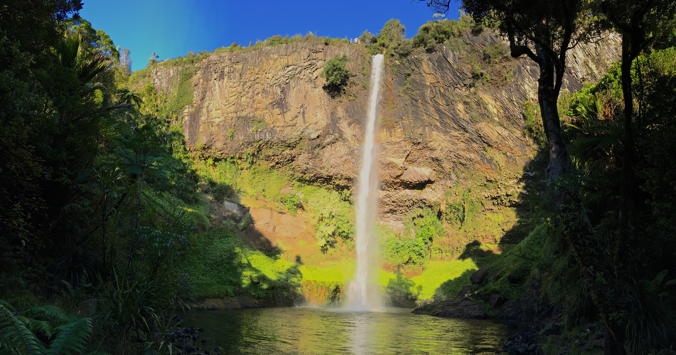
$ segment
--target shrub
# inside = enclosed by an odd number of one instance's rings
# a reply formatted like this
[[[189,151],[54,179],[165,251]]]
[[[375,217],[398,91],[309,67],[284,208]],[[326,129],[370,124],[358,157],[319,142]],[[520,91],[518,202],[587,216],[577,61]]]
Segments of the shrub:
[[[298,210],[302,208],[302,202],[299,196],[295,194],[286,194],[281,197],[281,201],[283,205],[284,205],[288,212],[295,214]]]
[[[472,225],[473,223],[479,215],[483,207],[479,201],[474,198],[471,189],[467,189],[458,197],[454,197],[449,201],[447,202],[443,217],[446,222],[458,229]]]
[[[434,239],[443,234],[444,230],[443,225],[432,209],[416,209],[410,216],[407,225],[407,232],[402,236],[393,236],[386,239],[384,244],[386,257],[392,262],[401,265],[405,265],[409,264],[416,265],[423,263],[428,258]]]
[[[346,69],[347,56],[338,56],[340,57],[335,57],[327,61],[324,66],[321,76],[325,78],[326,82],[323,89],[333,97],[341,95],[345,90],[350,78],[350,72]]]
[[[464,33],[470,30],[474,23],[469,16],[463,16],[460,20],[456,21],[444,19],[442,20],[431,21],[422,25],[419,29],[418,33],[413,37],[413,46],[415,47],[422,48],[429,52],[433,52],[438,44],[442,44],[454,38],[458,38]]]
[[[376,37],[367,30],[365,30],[358,38],[358,42],[366,45],[371,44],[375,41]]]
[[[399,307],[410,307],[415,306],[418,294],[420,293],[420,288],[416,289],[416,284],[398,271],[395,278],[389,280],[385,290],[390,299],[390,303]]]
[[[405,28],[397,19],[392,19],[387,21],[377,36],[366,43],[370,54],[384,53],[387,54],[392,55],[396,54],[402,56],[408,55],[412,50],[412,46],[409,40],[404,39]]]
[[[208,183],[211,190],[211,193],[215,201],[222,203],[227,199],[232,198],[237,195],[236,194],[232,187],[226,184],[221,183],[217,183],[212,180],[209,180]]]
[[[329,211],[322,211],[317,219],[316,228],[316,235],[320,243],[320,248],[323,253],[327,253],[329,248],[334,248],[340,239],[345,241],[351,239],[353,232],[352,223],[348,220],[346,216]]]
[[[493,64],[498,63],[506,59],[509,50],[505,44],[501,42],[488,46],[483,49],[483,61],[487,63]]]

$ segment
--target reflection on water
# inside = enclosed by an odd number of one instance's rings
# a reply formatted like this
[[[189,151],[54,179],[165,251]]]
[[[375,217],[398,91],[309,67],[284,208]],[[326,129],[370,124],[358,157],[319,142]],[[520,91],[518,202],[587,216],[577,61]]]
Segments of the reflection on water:
[[[247,353],[262,354],[296,353],[311,354],[344,353],[349,354],[432,353],[436,354],[461,353],[494,353],[499,351],[505,331],[500,325],[487,321],[447,319],[412,314],[407,310],[402,309],[376,313],[361,313],[334,311],[316,308],[271,308],[262,309],[215,311],[202,311],[191,313],[188,318],[189,325],[205,328],[204,335],[213,346],[221,346],[227,354]]]

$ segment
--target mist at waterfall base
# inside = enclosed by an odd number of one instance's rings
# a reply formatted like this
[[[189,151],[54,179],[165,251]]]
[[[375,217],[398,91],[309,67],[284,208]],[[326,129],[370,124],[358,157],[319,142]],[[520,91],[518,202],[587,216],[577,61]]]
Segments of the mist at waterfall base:
[[[345,306],[345,310],[356,311],[379,311],[383,309],[382,295],[377,282],[379,248],[375,233],[375,227],[377,212],[379,181],[378,173],[377,146],[375,140],[377,128],[377,115],[384,58],[382,54],[377,54],[372,57],[370,88],[364,138],[362,149],[361,165],[358,178],[358,185],[356,209],[356,241],[357,263],[356,271],[353,281],[349,284]]]

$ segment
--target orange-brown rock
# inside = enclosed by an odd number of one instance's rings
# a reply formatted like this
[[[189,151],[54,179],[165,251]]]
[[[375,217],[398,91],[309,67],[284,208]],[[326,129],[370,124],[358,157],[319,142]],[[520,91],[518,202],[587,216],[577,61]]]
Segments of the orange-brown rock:
[[[478,35],[464,34],[460,48],[439,47],[433,54],[418,50],[405,58],[387,56],[379,115],[380,127],[379,139],[382,172],[381,208],[385,220],[395,224],[412,208],[431,205],[443,197],[443,191],[468,174],[513,180],[522,175],[526,163],[533,158],[536,148],[525,133],[522,112],[524,100],[536,100],[537,66],[529,60],[508,58],[505,46],[504,56],[488,60],[481,54],[485,47],[505,45],[501,38],[487,30]],[[326,44],[315,41],[302,42],[234,52],[223,51],[210,54],[196,64],[195,74],[192,78],[193,100],[182,112],[184,133],[189,147],[215,157],[252,154],[307,181],[345,188],[352,187],[358,168],[369,81],[370,58],[365,47],[358,44]],[[570,52],[563,90],[573,91],[603,74],[611,62],[618,59],[618,38],[611,37],[599,43],[577,47]],[[320,75],[325,61],[340,54],[348,57],[347,68],[353,74],[346,95],[332,99],[322,88],[324,80]],[[151,67],[150,78],[159,91],[170,93],[180,72],[179,65],[168,62]]]

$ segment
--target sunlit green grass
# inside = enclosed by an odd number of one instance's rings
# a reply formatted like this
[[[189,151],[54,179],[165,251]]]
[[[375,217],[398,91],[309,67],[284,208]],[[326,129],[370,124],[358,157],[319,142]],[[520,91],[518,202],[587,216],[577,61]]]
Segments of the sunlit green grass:
[[[303,276],[303,280],[321,281],[324,282],[340,283],[344,284],[353,278],[356,267],[356,264],[354,260],[342,260],[324,264],[320,266],[308,265],[301,265],[299,268]]]
[[[349,192],[340,192],[296,181],[292,176],[263,165],[250,165],[234,161],[196,161],[195,166],[199,174],[218,183],[230,185],[239,196],[272,202],[281,210],[287,209],[284,203],[286,198],[290,193],[298,196],[306,213],[316,223],[322,215],[332,214],[342,216],[341,223],[349,223],[353,217],[353,207],[346,196]],[[455,284],[462,285],[467,281],[459,279],[466,271],[478,269],[471,259],[465,260],[439,261],[426,260],[420,265],[423,269],[422,273],[410,279],[413,283],[410,291],[421,300],[432,298],[439,287],[449,280],[458,279]],[[345,286],[353,279],[356,266],[355,260],[349,257],[341,259],[302,265],[298,266],[303,281],[315,281],[324,283],[341,284]],[[296,264],[282,258],[273,259],[260,252],[244,248],[238,250],[244,264],[250,265],[251,269],[243,273],[244,279],[248,278],[250,273],[257,272],[272,280],[277,280],[283,272]],[[384,288],[397,278],[396,273],[380,270],[377,282]],[[503,223],[502,216],[471,216],[490,220],[492,225],[499,225]],[[319,246],[316,253],[320,253]]]
[[[437,289],[445,282],[459,277],[468,270],[476,270],[477,268],[476,264],[470,259],[464,259],[466,260],[443,261],[431,261],[426,264],[425,269],[422,274],[411,278],[411,279],[416,285],[421,287],[418,297],[420,299],[429,299],[433,297]]]
[[[279,280],[280,275],[296,264],[282,258],[272,258],[259,251],[247,249],[238,248],[238,252],[241,256],[242,262],[251,266],[253,272],[257,272],[264,275],[271,280]]]

